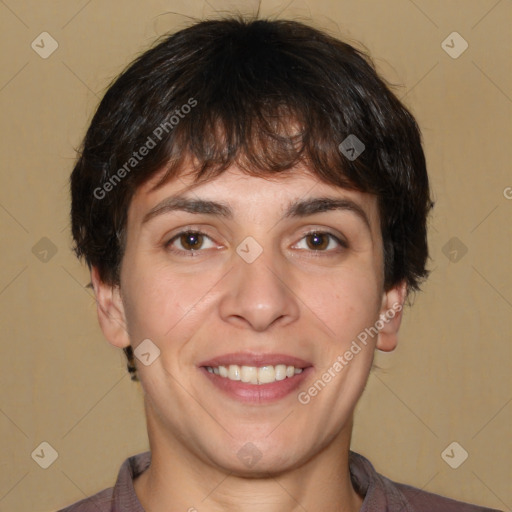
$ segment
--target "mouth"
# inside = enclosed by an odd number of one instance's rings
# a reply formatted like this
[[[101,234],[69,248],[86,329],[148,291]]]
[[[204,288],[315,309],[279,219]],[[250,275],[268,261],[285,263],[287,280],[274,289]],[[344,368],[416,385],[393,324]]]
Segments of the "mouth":
[[[266,354],[239,353],[225,355],[200,363],[199,368],[212,384],[225,394],[236,400],[248,403],[266,403],[276,401],[283,398],[296,389],[313,370],[313,364],[298,358],[281,354]]]

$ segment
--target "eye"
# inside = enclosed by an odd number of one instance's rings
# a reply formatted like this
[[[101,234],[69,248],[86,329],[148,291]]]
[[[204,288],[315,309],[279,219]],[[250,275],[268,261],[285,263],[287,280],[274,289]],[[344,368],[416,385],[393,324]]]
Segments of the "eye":
[[[212,239],[205,233],[195,230],[186,230],[177,234],[164,244],[170,251],[179,254],[187,254],[192,256],[201,250],[216,248],[216,246]],[[336,251],[336,248],[347,248],[348,244],[332,233],[316,230],[304,235],[300,242],[293,247],[302,250],[307,250],[317,252],[331,252]]]
[[[201,231],[184,231],[179,233],[165,243],[165,247],[170,249],[171,252],[182,253],[186,252],[191,253],[195,252],[201,249],[209,249],[215,247],[215,245],[210,237]],[[176,244],[179,246],[177,249],[172,246]]]
[[[306,234],[295,247],[304,250],[309,250],[319,252],[330,252],[340,246],[344,248],[348,247],[347,243],[331,233],[319,231],[313,231]]]

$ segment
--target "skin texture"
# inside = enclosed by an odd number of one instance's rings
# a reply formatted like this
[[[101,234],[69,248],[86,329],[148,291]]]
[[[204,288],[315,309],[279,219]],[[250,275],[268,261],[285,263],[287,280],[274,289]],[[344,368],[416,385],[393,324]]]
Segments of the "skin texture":
[[[369,376],[375,348],[390,352],[396,345],[402,312],[397,312],[307,405],[299,403],[297,393],[308,389],[348,349],[361,331],[374,325],[380,316],[405,300],[405,286],[401,284],[384,292],[382,243],[376,197],[323,183],[305,168],[299,168],[273,179],[250,177],[233,165],[216,179],[194,186],[186,173],[152,191],[159,175],[138,189],[128,210],[126,249],[122,263],[120,288],[102,284],[94,267],[92,273],[100,324],[107,339],[116,347],[134,346],[149,338],[160,349],[160,355],[150,366],[137,365],[143,390],[152,458],[152,466],[135,481],[136,493],[148,512],[176,510],[225,511],[359,510],[362,500],[350,483],[348,460],[353,411]],[[298,390],[272,403],[243,403],[216,389],[198,366],[201,361],[232,352],[277,353],[300,357],[314,367]],[[185,197],[220,202],[232,208],[232,218],[178,211],[167,212],[142,223],[144,216],[165,198],[182,192]],[[296,218],[281,218],[289,202],[316,197],[343,198],[355,202],[367,215],[369,226],[352,210],[334,210]],[[250,235],[264,250],[250,265],[237,254],[236,247]],[[186,229],[204,231],[203,245],[191,256],[183,237],[165,244]],[[247,442],[255,446],[262,457],[251,468],[236,454]],[[347,248],[326,235],[320,239],[320,250],[312,242],[312,231],[328,232],[346,242]]]

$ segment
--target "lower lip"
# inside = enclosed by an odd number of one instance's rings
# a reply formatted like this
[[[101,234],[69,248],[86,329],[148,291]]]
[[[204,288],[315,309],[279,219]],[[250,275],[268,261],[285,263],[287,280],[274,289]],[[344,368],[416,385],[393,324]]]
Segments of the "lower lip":
[[[300,374],[297,374],[292,377],[266,384],[256,385],[232,380],[209,372],[205,367],[201,367],[200,369],[213,385],[232,398],[245,403],[261,404],[275,402],[289,395],[300,386],[309,375],[314,367],[305,368]]]

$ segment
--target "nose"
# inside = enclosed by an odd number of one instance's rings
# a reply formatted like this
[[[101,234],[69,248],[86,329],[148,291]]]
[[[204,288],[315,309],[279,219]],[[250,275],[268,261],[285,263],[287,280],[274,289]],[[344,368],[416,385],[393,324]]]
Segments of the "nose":
[[[284,326],[297,320],[300,314],[299,299],[294,293],[290,273],[286,267],[286,263],[270,250],[264,250],[256,260],[250,263],[235,255],[235,265],[223,281],[224,290],[219,306],[222,319],[238,327],[249,327],[258,332],[263,332],[275,324]]]

